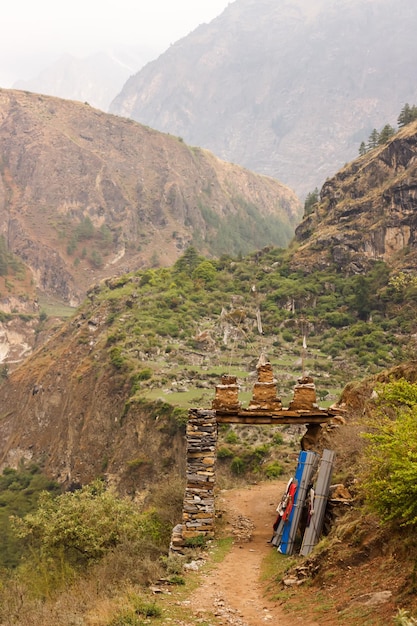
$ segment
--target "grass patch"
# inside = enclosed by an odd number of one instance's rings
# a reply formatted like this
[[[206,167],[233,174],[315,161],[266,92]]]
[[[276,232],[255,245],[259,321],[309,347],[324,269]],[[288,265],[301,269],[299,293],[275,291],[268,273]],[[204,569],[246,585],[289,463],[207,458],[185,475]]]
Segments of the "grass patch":
[[[56,317],[65,319],[71,317],[75,313],[77,309],[69,306],[63,303],[56,300],[50,299],[43,295],[39,295],[38,299],[41,311],[45,312],[48,317]]]
[[[221,563],[232,548],[234,542],[233,537],[224,537],[216,540],[213,550],[211,554],[211,560],[213,564]]]

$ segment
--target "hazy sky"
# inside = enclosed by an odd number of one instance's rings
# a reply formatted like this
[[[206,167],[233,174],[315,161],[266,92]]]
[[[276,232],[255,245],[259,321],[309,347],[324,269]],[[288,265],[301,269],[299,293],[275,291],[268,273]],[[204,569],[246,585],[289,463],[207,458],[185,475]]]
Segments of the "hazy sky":
[[[0,87],[11,87],[16,80],[32,78],[66,52],[82,57],[121,43],[151,47],[160,53],[176,41],[189,33],[202,23],[211,21],[225,9],[232,0],[9,0],[1,10],[0,33]]]

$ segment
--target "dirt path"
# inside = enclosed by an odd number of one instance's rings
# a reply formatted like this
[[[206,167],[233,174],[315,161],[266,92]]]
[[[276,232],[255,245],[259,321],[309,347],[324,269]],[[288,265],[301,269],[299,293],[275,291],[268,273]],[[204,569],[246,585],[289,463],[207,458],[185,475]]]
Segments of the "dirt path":
[[[249,535],[251,540],[241,541],[237,538],[232,548],[223,561],[208,574],[200,574],[203,578],[202,584],[190,599],[192,608],[196,615],[203,617],[206,611],[212,612],[221,618],[223,624],[239,626],[258,626],[269,623],[281,626],[295,626],[299,624],[306,626],[318,626],[317,622],[309,622],[288,616],[279,605],[266,599],[264,586],[260,578],[261,563],[263,559],[272,548],[267,542],[271,538],[273,524],[276,517],[276,506],[286,486],[283,482],[270,482],[239,489],[231,490],[221,494],[217,499],[216,506],[218,511],[224,511],[228,524],[241,535]]]

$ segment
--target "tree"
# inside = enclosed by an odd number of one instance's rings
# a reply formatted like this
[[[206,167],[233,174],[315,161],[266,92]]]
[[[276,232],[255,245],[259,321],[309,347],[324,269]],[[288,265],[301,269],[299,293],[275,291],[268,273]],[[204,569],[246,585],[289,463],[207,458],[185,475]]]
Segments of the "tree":
[[[36,509],[40,493],[46,490],[57,494],[61,491],[58,485],[42,474],[39,467],[32,464],[26,467],[22,465],[18,470],[6,468],[0,476],[0,567],[14,568],[19,564],[23,553],[23,547],[13,531],[10,522],[10,516],[22,517]]]
[[[410,106],[407,102],[403,107],[398,117],[397,121],[400,128],[408,124],[417,119],[417,106],[414,105]]]
[[[319,192],[317,187],[316,187],[313,192],[308,193],[304,204],[304,217],[305,217],[312,213],[316,204],[318,203],[319,199]]]
[[[86,216],[79,224],[76,229],[76,237],[77,241],[85,240],[90,239],[94,236],[95,229],[93,224],[89,216]]]
[[[382,129],[379,135],[379,137],[378,141],[379,145],[382,145],[388,142],[391,137],[395,134],[395,130],[391,125],[387,124],[382,128]]]
[[[62,494],[54,498],[48,491],[41,494],[37,510],[27,515],[22,519],[14,518],[14,525],[17,535],[26,540],[32,548],[51,558],[58,557],[63,554],[68,561],[81,565],[101,557],[111,548],[126,540],[135,540],[146,528],[144,518],[130,500],[120,498],[106,489],[104,483],[96,481],[79,490]]]
[[[362,156],[367,153],[366,145],[364,141],[362,141],[359,148],[359,155]]]
[[[366,321],[369,315],[371,310],[370,299],[370,282],[365,276],[360,275],[356,277],[355,286],[355,290],[353,302],[353,305],[358,315],[359,319]]]
[[[210,261],[206,260],[200,263],[195,269],[192,274],[192,278],[195,280],[199,280],[205,283],[209,283],[213,281],[216,277],[217,271],[213,264]]]
[[[175,262],[174,267],[175,272],[183,272],[189,276],[191,276],[193,272],[199,264],[199,263],[205,259],[199,257],[197,251],[194,246],[189,246],[181,257]]]
[[[99,269],[103,266],[103,260],[102,256],[97,250],[93,249],[91,255],[91,260],[90,258],[91,263],[94,268]]]
[[[368,148],[369,150],[373,149],[379,145],[379,133],[376,128],[374,128],[369,136],[368,141]]]

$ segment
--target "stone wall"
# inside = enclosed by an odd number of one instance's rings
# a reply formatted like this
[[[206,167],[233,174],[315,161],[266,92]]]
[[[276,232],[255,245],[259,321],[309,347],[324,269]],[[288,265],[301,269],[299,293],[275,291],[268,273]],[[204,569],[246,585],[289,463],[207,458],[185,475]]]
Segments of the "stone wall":
[[[191,409],[189,413],[186,435],[187,439],[187,480],[184,500],[182,524],[178,524],[173,531],[171,545],[171,550],[181,552],[183,548],[187,546],[187,542],[197,537],[212,538],[214,534],[214,525],[215,509],[214,498],[217,431],[216,412],[212,410]]]
[[[223,375],[220,384],[216,386],[216,393],[211,410],[190,409],[186,432],[187,442],[187,471],[182,523],[178,524],[172,532],[171,550],[181,552],[198,537],[210,538],[214,537],[215,506],[214,495],[218,420],[223,419],[222,423],[268,423],[259,419],[265,415],[272,415],[270,423],[294,423],[294,419],[307,426],[307,431],[301,442],[303,450],[314,449],[321,432],[321,424],[329,421],[334,414],[318,407],[314,382],[310,376],[302,376],[294,389],[294,396],[287,409],[283,409],[281,400],[278,394],[277,382],[274,377],[271,365],[262,354],[257,366],[258,379],[254,386],[248,409],[242,409],[239,399],[239,385],[235,376]]]

